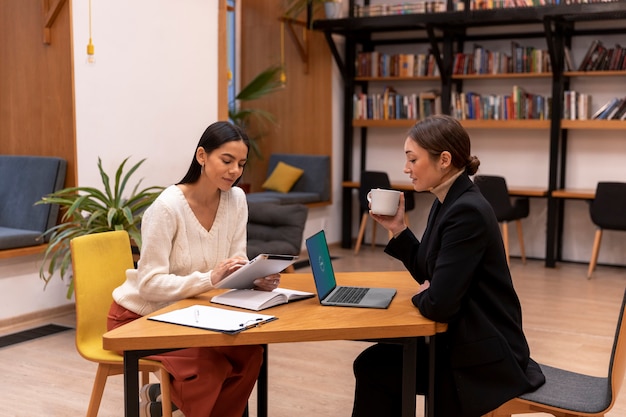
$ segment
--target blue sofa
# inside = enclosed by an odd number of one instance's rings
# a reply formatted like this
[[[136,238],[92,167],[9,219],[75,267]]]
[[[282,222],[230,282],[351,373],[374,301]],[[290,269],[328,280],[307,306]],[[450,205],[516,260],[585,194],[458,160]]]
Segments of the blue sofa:
[[[296,204],[329,203],[331,195],[331,180],[330,157],[326,155],[316,155],[275,153],[270,155],[267,174],[266,178],[270,176],[277,164],[281,161],[292,166],[300,168],[304,170],[303,175],[298,180],[290,191],[286,193],[266,190],[247,194],[248,203],[270,202],[280,204]]]
[[[59,208],[55,205],[33,205],[44,196],[63,188],[65,180],[67,163],[64,159],[53,157],[6,155],[0,155],[0,250],[40,245],[48,241],[42,235],[45,231],[56,224]]]

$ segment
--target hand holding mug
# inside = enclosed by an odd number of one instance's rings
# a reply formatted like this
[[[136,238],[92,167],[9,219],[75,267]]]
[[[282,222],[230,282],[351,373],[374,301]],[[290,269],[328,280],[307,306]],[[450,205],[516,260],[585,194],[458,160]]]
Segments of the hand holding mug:
[[[367,199],[370,204],[370,210],[372,214],[388,216],[394,216],[398,209],[400,201],[400,195],[402,194],[400,191],[376,188],[371,190],[367,195]]]

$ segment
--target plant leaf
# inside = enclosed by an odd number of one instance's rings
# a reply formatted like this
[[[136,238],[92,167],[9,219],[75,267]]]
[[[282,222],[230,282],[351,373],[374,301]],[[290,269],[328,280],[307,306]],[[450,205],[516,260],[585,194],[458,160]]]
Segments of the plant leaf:
[[[283,70],[283,66],[273,66],[261,72],[238,93],[235,99],[239,101],[248,101],[258,99],[279,89],[283,86],[282,82],[278,79],[279,73]]]

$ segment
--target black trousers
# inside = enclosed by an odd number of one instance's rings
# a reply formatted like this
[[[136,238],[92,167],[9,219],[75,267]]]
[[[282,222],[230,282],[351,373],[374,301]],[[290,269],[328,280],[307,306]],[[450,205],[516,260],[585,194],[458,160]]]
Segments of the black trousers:
[[[402,345],[387,343],[379,343],[364,350],[355,360],[353,366],[356,383],[352,417],[388,417],[401,416],[401,403],[403,360],[403,349]],[[428,347],[424,339],[419,337],[417,349],[416,395],[426,393],[428,386],[428,362],[429,358]]]

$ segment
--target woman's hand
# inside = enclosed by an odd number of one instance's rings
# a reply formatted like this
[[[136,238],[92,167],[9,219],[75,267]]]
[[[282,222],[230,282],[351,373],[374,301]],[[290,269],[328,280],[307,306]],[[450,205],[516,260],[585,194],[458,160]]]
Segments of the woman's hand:
[[[240,268],[248,262],[246,258],[240,257],[236,257],[232,258],[229,258],[222,261],[212,270],[211,280],[214,286],[215,285],[222,280]]]
[[[278,287],[280,283],[280,274],[274,274],[261,278],[259,278],[254,281],[255,289],[259,290],[268,291],[272,291]]]
[[[431,281],[427,280],[423,282],[425,283],[420,284],[420,286],[417,293],[418,294],[426,290],[430,287],[430,282]]]
[[[394,216],[377,215],[370,212],[370,216],[377,222],[383,226],[386,229],[392,233],[394,237],[405,229],[407,228],[404,218],[405,210],[405,200],[404,193],[400,193],[399,205],[398,210]]]

